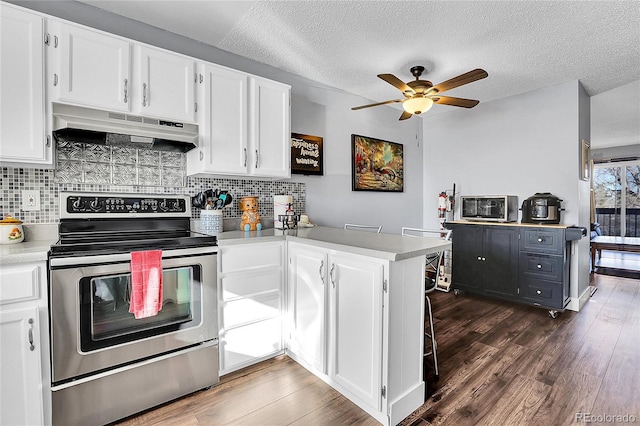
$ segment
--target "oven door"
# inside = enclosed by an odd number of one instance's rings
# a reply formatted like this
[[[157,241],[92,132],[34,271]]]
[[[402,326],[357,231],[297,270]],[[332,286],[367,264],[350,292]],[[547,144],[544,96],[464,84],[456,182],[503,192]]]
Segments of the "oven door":
[[[128,311],[131,292],[130,257],[129,253],[108,255],[58,258],[50,258],[50,289],[52,380],[54,384],[104,371],[134,362],[214,340],[218,338],[216,274],[217,248],[213,247],[198,248],[163,251],[162,265],[163,273],[163,296],[162,307],[155,316],[137,319]]]

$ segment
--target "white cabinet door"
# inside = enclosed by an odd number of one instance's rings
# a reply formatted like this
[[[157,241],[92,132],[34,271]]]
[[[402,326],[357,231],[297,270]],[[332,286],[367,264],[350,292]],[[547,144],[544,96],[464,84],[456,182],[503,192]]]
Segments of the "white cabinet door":
[[[195,63],[193,59],[166,51],[142,46],[136,46],[136,67],[139,71],[138,79],[136,80],[137,100],[140,104],[133,108],[134,112],[139,108],[142,115],[169,119],[178,121],[195,122]]]
[[[41,386],[42,388],[39,328],[37,306],[12,310],[3,310],[0,314],[0,334],[1,338],[0,351],[0,375],[2,379],[0,383],[0,424],[7,425],[36,425],[43,424],[43,408]]]
[[[3,2],[0,6],[0,61],[2,65],[0,69],[0,161],[52,165],[53,160],[51,138],[47,139],[45,122],[44,59],[44,19],[40,16],[8,5]]]
[[[220,333],[220,375],[226,374],[271,357],[283,351],[283,332],[284,242],[273,242],[235,245],[227,247],[220,247],[218,267],[218,309]]]
[[[300,360],[322,373],[326,373],[326,286],[328,285],[327,266],[328,252],[312,247],[298,245],[291,242],[288,247],[288,253],[290,261],[289,268],[288,295],[289,341],[289,350]]]
[[[377,411],[381,410],[382,373],[383,293],[383,265],[376,261],[338,253],[330,257],[329,275],[331,283],[330,296],[330,347],[329,377]]]
[[[256,77],[251,77],[251,99],[250,104],[253,109],[251,115],[252,119],[250,135],[250,157],[249,170],[250,174],[257,176],[290,178],[290,167],[290,87],[280,83]]]
[[[201,64],[199,75],[202,81],[199,89],[200,97],[204,103],[198,115],[200,124],[205,130],[201,134],[201,147],[187,154],[187,175],[202,174],[213,174],[268,178],[290,178],[290,87],[283,84],[212,64]]]
[[[56,63],[53,79],[54,89],[54,100],[97,108],[126,112],[130,111],[131,79],[131,43],[123,39],[81,27],[59,22],[54,22],[54,48]]]
[[[236,175],[246,175],[247,171],[248,95],[248,78],[247,74],[230,69],[209,64],[201,64],[199,74],[203,76],[198,90],[201,106],[198,114],[201,132],[201,141],[199,149],[192,150],[187,155],[188,174],[209,173],[214,173]]]

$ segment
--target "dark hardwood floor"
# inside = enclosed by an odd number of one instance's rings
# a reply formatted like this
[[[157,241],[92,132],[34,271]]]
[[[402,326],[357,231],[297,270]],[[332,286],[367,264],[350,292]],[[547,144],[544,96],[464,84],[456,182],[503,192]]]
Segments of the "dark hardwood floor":
[[[405,426],[453,425],[561,425],[586,422],[587,416],[604,423],[617,424],[630,423],[620,416],[631,416],[640,423],[640,280],[635,279],[593,274],[591,279],[597,290],[580,313],[568,311],[553,319],[542,309],[470,296],[438,292],[432,293],[441,379],[434,382],[432,364],[428,359],[428,393],[426,403],[401,423]],[[379,424],[359,408],[286,356],[281,356],[223,377],[219,385],[122,421],[121,425],[302,425]]]

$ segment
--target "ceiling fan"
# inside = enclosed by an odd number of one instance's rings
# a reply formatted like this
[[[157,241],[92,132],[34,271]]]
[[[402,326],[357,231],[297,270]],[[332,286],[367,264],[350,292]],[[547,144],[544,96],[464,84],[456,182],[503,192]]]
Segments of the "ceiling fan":
[[[420,114],[429,110],[434,103],[467,108],[472,108],[478,104],[478,100],[467,99],[454,97],[440,96],[440,94],[446,91],[487,77],[488,73],[482,69],[475,69],[434,86],[430,81],[420,79],[421,74],[423,73],[425,68],[422,66],[414,66],[410,70],[415,80],[405,83],[391,74],[379,74],[378,77],[402,91],[405,98],[386,101],[352,108],[352,110],[357,110],[370,107],[401,102],[404,110],[399,120],[405,120],[411,117],[415,114]]]

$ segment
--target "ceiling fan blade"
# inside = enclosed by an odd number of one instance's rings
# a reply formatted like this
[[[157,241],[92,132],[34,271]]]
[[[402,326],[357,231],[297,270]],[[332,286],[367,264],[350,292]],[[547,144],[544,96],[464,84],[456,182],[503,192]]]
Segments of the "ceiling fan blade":
[[[479,102],[478,100],[467,99],[454,97],[440,96],[432,96],[431,98],[434,103],[467,108],[472,108],[476,106]]]
[[[436,85],[431,89],[431,92],[442,93],[446,91],[481,79],[485,78],[489,75],[484,69],[480,69],[473,70]]]
[[[399,99],[395,100],[391,100],[377,103],[360,106],[351,108],[353,110],[357,110],[365,108],[371,107],[388,104],[393,103],[402,102],[405,100],[403,99]]]
[[[411,118],[413,114],[409,113],[405,111],[404,110],[402,114],[399,119],[400,120],[405,120]]]
[[[416,92],[405,83],[393,75],[391,74],[379,74],[378,77],[392,85],[404,93],[412,94]]]

